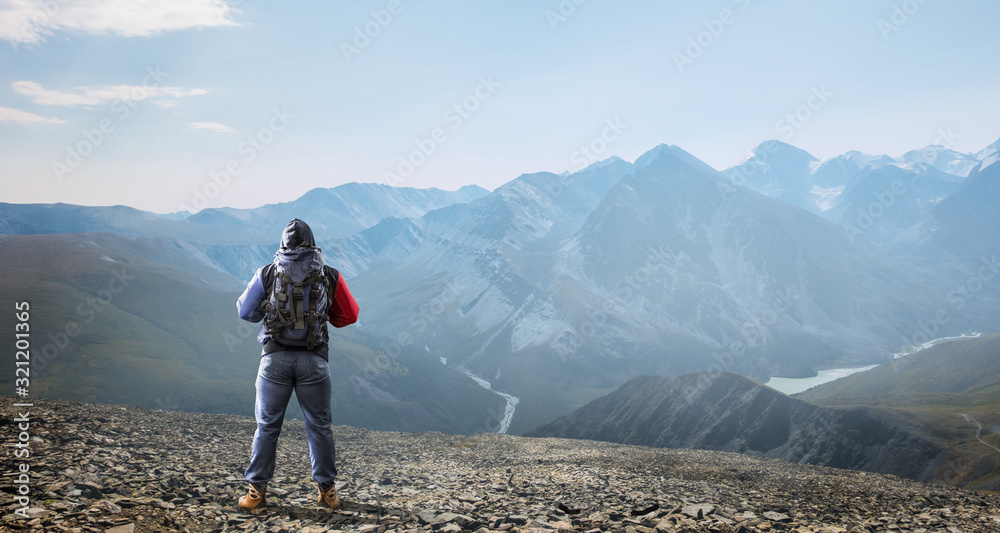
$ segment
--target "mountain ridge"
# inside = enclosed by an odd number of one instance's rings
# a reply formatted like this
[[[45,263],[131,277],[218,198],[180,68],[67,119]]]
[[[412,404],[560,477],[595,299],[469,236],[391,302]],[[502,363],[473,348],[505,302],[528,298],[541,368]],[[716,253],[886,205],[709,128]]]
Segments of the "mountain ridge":
[[[951,458],[947,449],[889,422],[876,411],[857,407],[848,410],[819,407],[787,396],[766,386],[737,374],[723,371],[703,371],[698,373],[676,377],[642,376],[634,378],[609,395],[594,400],[573,413],[529,432],[526,436],[592,439],[611,442],[659,447],[718,450],[811,464],[892,474],[924,481],[936,480],[939,472]]]

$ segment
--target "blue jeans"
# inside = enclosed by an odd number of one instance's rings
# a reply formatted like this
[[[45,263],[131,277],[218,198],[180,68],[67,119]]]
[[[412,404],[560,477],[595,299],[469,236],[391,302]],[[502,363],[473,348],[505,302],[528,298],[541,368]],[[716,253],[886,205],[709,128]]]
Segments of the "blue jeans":
[[[327,361],[322,357],[309,351],[277,351],[262,356],[256,381],[255,414],[257,425],[252,444],[250,464],[245,473],[245,479],[263,490],[272,479],[276,463],[276,449],[287,405],[294,390],[304,417],[313,477],[321,486],[326,487],[333,483],[337,473],[335,462],[335,447],[331,425],[331,380]]]

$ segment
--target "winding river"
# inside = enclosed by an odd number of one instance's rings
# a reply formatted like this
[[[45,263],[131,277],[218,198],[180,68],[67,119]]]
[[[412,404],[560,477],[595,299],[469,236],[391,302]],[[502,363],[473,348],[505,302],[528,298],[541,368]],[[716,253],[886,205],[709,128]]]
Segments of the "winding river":
[[[520,399],[512,395],[497,391],[492,389],[491,384],[487,381],[473,374],[469,370],[464,370],[464,373],[485,389],[489,390],[502,397],[507,401],[503,415],[497,433],[504,434],[508,431],[510,425],[517,405]]]
[[[475,375],[470,371],[464,369],[461,371],[482,387],[504,398],[506,402],[504,413],[500,421],[500,426],[496,433],[504,434],[508,431],[517,405],[520,402],[518,397],[492,389],[491,383]],[[443,365],[447,366],[447,358],[443,357],[438,358]],[[425,350],[429,352],[431,351],[425,346]]]

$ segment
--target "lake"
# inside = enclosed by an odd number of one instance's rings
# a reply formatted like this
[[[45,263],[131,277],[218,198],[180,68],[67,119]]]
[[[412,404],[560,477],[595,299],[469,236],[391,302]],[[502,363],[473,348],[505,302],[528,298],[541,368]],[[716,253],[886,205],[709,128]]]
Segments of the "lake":
[[[818,376],[806,378],[783,378],[773,377],[765,384],[785,394],[792,395],[855,373],[871,369],[879,365],[862,366],[818,371]],[[982,333],[975,332],[971,333],[963,333],[957,336],[938,338],[893,354],[894,359],[910,355],[944,342],[980,337]]]

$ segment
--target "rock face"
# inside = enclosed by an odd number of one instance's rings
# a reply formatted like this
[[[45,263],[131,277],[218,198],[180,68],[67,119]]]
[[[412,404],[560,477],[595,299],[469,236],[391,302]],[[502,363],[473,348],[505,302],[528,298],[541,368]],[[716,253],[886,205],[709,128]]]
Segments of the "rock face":
[[[492,434],[460,436],[437,433],[385,433],[340,426],[334,428],[339,454],[339,489],[344,508],[329,515],[314,508],[316,489],[310,480],[304,424],[287,420],[279,445],[278,469],[267,494],[269,512],[257,518],[237,511],[235,503],[246,487],[243,477],[255,422],[247,417],[166,412],[111,405],[92,405],[53,400],[36,400],[28,412],[30,457],[21,460],[6,452],[0,458],[5,480],[24,462],[30,466],[27,518],[17,515],[16,487],[5,481],[0,494],[0,531],[153,532],[294,532],[511,531],[742,532],[1000,531],[1000,496],[911,481],[883,475],[837,470],[721,452],[659,449],[581,440],[539,439]],[[12,435],[17,411],[10,397],[1,397],[3,434]]]
[[[819,407],[790,397],[742,376],[723,371],[706,371],[677,377],[643,376],[633,379],[611,394],[593,401],[567,416],[534,430],[529,436],[574,438],[671,448],[691,448],[727,451],[831,467],[887,473],[924,481],[935,480],[935,471],[943,466],[947,450],[880,417],[877,411],[861,407],[845,409]]]

